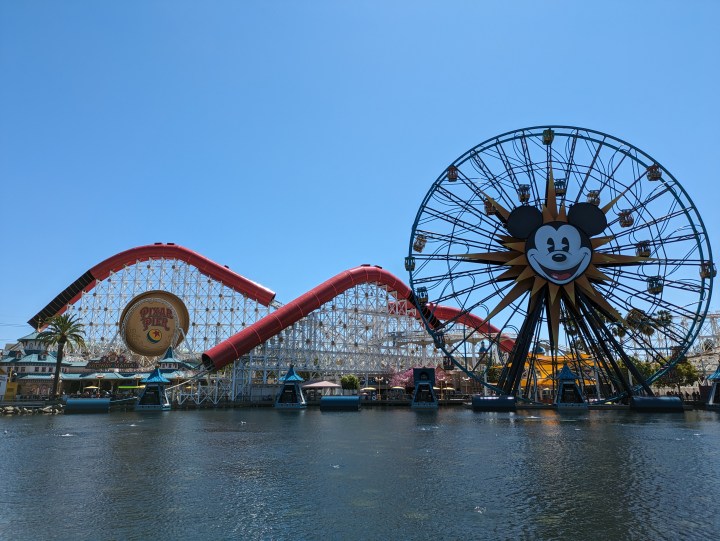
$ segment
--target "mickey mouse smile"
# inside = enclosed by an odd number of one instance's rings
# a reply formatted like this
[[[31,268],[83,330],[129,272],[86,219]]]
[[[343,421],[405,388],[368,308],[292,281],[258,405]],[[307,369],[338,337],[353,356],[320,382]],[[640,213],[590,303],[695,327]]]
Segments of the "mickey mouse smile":
[[[546,278],[559,285],[561,285],[569,282],[581,274],[588,267],[590,260],[590,254],[588,253],[579,263],[570,269],[560,270],[556,270],[548,268],[541,264],[534,255],[528,255],[528,259],[531,266],[537,272]]]
[[[574,226],[566,223],[552,222],[538,228],[528,240],[527,258],[530,265],[539,275],[558,285],[569,283],[585,271],[591,262],[591,252],[589,240],[581,231]]]

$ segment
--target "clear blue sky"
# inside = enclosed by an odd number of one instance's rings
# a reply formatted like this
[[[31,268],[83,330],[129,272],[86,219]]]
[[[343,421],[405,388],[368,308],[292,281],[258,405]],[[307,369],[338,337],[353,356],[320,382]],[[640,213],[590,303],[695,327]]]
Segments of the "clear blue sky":
[[[720,254],[719,109],[720,1],[691,1],[356,1],[88,0],[5,0],[0,3],[0,194],[3,209],[0,278],[0,342],[13,340],[30,328],[19,327],[90,267],[121,250],[154,242],[174,242],[192,249],[276,291],[278,300],[287,302],[340,271],[362,263],[378,264],[407,280],[403,264],[414,216],[431,183],[451,161],[481,141],[505,131],[542,124],[567,124],[599,130],[628,141],[657,159],[680,180],[699,208],[711,236],[714,254]],[[711,308],[720,307],[717,290]]]

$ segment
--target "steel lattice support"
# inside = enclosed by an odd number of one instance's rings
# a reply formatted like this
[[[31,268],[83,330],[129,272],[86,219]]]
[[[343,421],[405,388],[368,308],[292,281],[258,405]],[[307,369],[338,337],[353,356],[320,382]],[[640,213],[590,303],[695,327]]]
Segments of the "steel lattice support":
[[[174,390],[178,403],[213,404],[230,399],[265,396],[265,385],[273,385],[292,363],[307,378],[337,378],[343,374],[368,375],[388,375],[418,366],[437,366],[443,363],[444,356],[419,319],[416,307],[383,285],[364,283],[351,288],[271,338],[231,365],[217,373]],[[128,350],[119,335],[121,313],[131,300],[142,293],[159,290],[178,296],[188,309],[190,324],[187,335],[175,352],[178,358],[197,362],[202,352],[259,321],[282,305],[275,301],[266,306],[207,275],[191,264],[172,258],[151,258],[127,264],[94,283],[92,288],[82,292],[76,302],[65,306],[66,312],[79,315],[86,328],[87,357],[94,358],[113,353],[138,360],[146,367],[152,366],[158,359],[139,357]],[[479,339],[488,338],[458,325],[446,336],[449,343],[455,341],[462,345],[463,368],[470,372],[482,371],[486,368],[482,361],[487,358]],[[473,341],[462,338],[473,335]]]
[[[197,358],[201,352],[225,339],[269,313],[274,307],[267,307],[201,273],[196,267],[175,259],[155,259],[125,266],[121,271],[111,273],[106,279],[98,281],[93,289],[84,293],[76,303],[68,307],[68,312],[78,314],[85,325],[89,356],[94,357],[114,351],[130,356],[118,334],[121,313],[127,304],[136,296],[147,291],[163,290],[177,295],[188,308],[191,323],[187,336],[178,349],[179,354],[189,358]],[[146,364],[153,361],[145,359]]]
[[[251,398],[254,384],[272,384],[293,364],[298,371],[310,378],[325,378],[348,374],[358,375],[381,374],[388,376],[412,367],[441,365],[445,356],[435,345],[416,313],[416,308],[407,301],[398,301],[395,295],[384,286],[373,284],[362,284],[350,289],[275,336],[236,362],[233,369],[233,397]],[[468,360],[471,365],[478,356],[475,352]]]

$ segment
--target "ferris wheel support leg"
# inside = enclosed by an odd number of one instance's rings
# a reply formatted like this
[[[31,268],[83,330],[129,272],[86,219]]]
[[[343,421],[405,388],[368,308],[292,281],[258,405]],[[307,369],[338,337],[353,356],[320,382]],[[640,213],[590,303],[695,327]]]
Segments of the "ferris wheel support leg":
[[[538,321],[542,314],[544,296],[547,294],[545,292],[538,297],[531,299],[529,304],[528,315],[524,321],[510,355],[509,363],[510,367],[505,374],[505,378],[497,384],[505,394],[511,395],[515,395],[519,388],[527,358]]]
[[[590,327],[596,339],[602,348],[606,353],[607,357],[617,374],[621,376],[626,391],[629,397],[633,395],[632,386],[625,377],[609,351],[608,344],[621,358],[635,380],[639,382],[648,396],[654,396],[654,393],[641,374],[612,334],[602,322],[595,312],[589,306],[586,297],[580,295],[579,302],[584,316],[592,323]]]

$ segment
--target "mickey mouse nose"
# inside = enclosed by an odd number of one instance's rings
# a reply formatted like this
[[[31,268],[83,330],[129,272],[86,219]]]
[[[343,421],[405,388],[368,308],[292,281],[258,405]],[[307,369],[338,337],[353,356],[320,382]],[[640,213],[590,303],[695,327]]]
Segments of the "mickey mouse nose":
[[[552,259],[556,262],[564,262],[567,258],[568,257],[564,254],[560,253],[557,253],[552,255]]]

